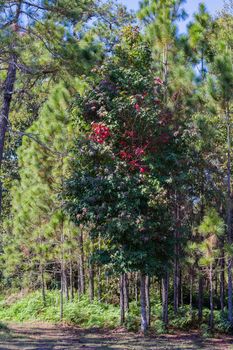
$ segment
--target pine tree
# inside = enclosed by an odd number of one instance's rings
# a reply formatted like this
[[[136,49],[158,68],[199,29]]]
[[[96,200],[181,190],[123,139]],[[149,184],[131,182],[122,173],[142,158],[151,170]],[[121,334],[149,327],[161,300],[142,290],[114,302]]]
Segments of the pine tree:
[[[46,268],[54,259],[61,262],[62,270],[62,283],[64,284],[64,276],[65,244],[64,240],[70,238],[69,235],[73,231],[67,220],[62,212],[63,200],[59,196],[62,192],[66,174],[68,170],[69,159],[68,152],[72,144],[72,140],[75,129],[71,116],[72,110],[70,110],[71,98],[75,91],[75,85],[66,86],[61,83],[54,88],[48,101],[41,110],[39,119],[27,130],[27,134],[34,136],[24,138],[22,146],[18,149],[20,170],[20,179],[15,185],[12,192],[13,200],[12,204],[13,208],[13,237],[23,259],[28,262],[28,268],[33,270],[35,268],[40,272],[43,297],[44,299],[44,277]],[[9,260],[9,264],[13,263]]]
[[[78,40],[76,36],[76,29],[77,24],[88,19],[93,12],[94,2],[89,0],[79,1],[72,0],[60,1],[35,1],[31,2],[20,0],[15,1],[1,1],[0,6],[0,15],[1,21],[0,32],[0,36],[2,44],[1,57],[1,73],[4,79],[1,99],[0,116],[0,167],[2,163],[6,133],[10,128],[10,117],[12,101],[17,97],[17,89],[24,92],[21,96],[27,93],[34,84],[42,77],[46,79],[57,76],[66,68],[76,72],[84,71],[88,61],[92,60],[93,54],[97,51],[90,48],[92,39],[88,36],[85,38]],[[2,195],[0,191],[0,212]],[[81,66],[78,62],[82,62]]]
[[[184,50],[187,43],[187,38],[180,38],[178,34],[178,29],[177,22],[185,18],[186,14],[182,7],[184,1],[169,0],[161,2],[152,0],[141,2],[141,7],[138,15],[144,24],[146,33],[146,37],[152,47],[154,54],[154,65],[160,72],[159,79],[163,87],[161,102],[161,115],[171,115],[177,122],[180,126],[180,133],[185,126],[187,114],[190,116],[190,108],[189,104],[190,94],[193,88],[193,72]],[[184,165],[188,161],[184,159],[182,145],[177,143],[177,148],[173,155],[176,160],[176,165],[172,168],[170,163],[172,182],[165,185],[171,199],[170,202],[173,212],[174,238],[175,243],[174,252],[174,310],[177,314],[179,305],[180,274],[181,242],[181,237],[185,231],[185,225],[181,226],[182,217],[184,214],[181,210],[184,199],[183,191],[184,177]],[[168,304],[167,300],[168,292],[169,282],[165,280],[163,284],[164,288],[164,308],[166,309]],[[164,310],[164,323],[168,323],[167,310]],[[180,113],[181,109],[186,110],[186,115]],[[165,278],[169,278],[169,271],[168,271]],[[182,169],[180,168],[178,164],[182,164]]]
[[[213,268],[216,257],[218,253],[218,247],[217,242],[218,240],[224,232],[224,222],[219,216],[215,209],[210,209],[205,215],[201,224],[199,228],[200,233],[204,234],[204,240],[200,248],[203,257],[199,260],[201,265],[207,266],[209,282],[210,286],[209,296],[210,300],[210,327],[212,331],[214,322],[214,315],[213,292],[214,294],[213,285]]]

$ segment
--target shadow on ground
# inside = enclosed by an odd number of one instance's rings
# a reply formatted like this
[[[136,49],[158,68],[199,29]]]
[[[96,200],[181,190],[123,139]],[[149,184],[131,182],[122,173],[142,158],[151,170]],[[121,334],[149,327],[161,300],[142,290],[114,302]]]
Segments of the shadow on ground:
[[[27,324],[10,324],[8,329],[2,329],[0,332],[0,350],[53,350],[91,350],[95,349],[112,350],[165,350],[197,350],[201,349],[210,350],[233,350],[233,338],[229,337],[225,337],[208,340],[202,339],[199,335],[194,333],[190,334],[167,335],[157,337],[143,338],[138,335],[126,333],[122,331],[114,332],[104,331],[96,329],[88,330],[82,330],[74,328],[61,327],[57,327],[46,324],[35,323],[33,324],[25,323]]]

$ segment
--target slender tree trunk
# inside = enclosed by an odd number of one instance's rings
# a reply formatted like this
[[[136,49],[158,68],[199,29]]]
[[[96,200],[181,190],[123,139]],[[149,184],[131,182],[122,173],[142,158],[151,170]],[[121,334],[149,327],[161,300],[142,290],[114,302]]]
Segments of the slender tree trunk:
[[[124,297],[124,277],[123,273],[120,277],[120,324],[123,325],[125,321],[125,314]]]
[[[79,302],[82,294],[81,289],[80,274],[80,258],[77,265],[77,280],[78,298]]]
[[[44,270],[44,268],[42,264],[41,264],[40,268],[41,274],[41,289],[42,295],[43,305],[46,306],[46,300],[45,285]]]
[[[147,316],[146,307],[146,278],[145,274],[141,273],[140,276],[140,294],[141,312],[141,331],[145,334],[148,328]]]
[[[163,313],[163,321],[166,328],[168,325],[168,297],[169,281],[168,270],[162,280],[162,295]]]
[[[148,326],[150,326],[151,320],[151,313],[150,296],[150,277],[148,276],[146,276],[145,288],[146,292],[146,306],[147,316],[147,320]]]
[[[182,269],[180,265],[179,268],[179,306],[181,306],[182,308],[183,304],[183,289],[182,282],[183,284],[182,277]]]
[[[65,271],[64,254],[64,223],[62,219],[61,228],[61,278],[60,276],[61,282],[60,299],[60,318],[61,322],[63,320],[64,306],[64,299],[65,281]]]
[[[73,270],[72,261],[70,261],[70,298],[72,302],[74,298],[74,287],[73,274]]]
[[[79,248],[80,252],[79,261],[79,277],[80,289],[80,293],[81,295],[85,294],[85,279],[84,262],[84,255],[83,240],[83,236],[82,229],[79,236]]]
[[[64,307],[63,303],[64,305],[63,300],[63,277],[61,272],[61,283],[60,298],[60,319],[62,322],[63,318],[63,311]],[[62,270],[62,267],[61,268]]]
[[[66,301],[69,301],[69,292],[68,283],[67,276],[66,265],[64,268],[64,292],[66,299]]]
[[[163,304],[163,290],[162,292],[163,286],[162,288],[163,284],[163,281],[161,280],[159,280],[159,295],[161,304]]]
[[[92,263],[90,261],[89,266],[89,298],[90,302],[93,302],[94,298],[94,268]]]
[[[180,283],[179,254],[179,236],[180,218],[180,214],[179,197],[176,191],[175,192],[175,205],[174,212],[176,227],[174,233],[175,245],[174,258],[175,256],[174,263],[174,281],[173,285],[174,299],[174,311],[175,315],[177,314],[179,306],[179,295]]]
[[[225,291],[225,262],[224,249],[222,248],[221,260],[220,264],[221,268],[220,277],[220,298],[221,310],[223,313],[224,309]]]
[[[99,266],[98,271],[98,301],[100,302],[102,298],[102,290],[101,275],[101,269]]]
[[[203,279],[202,272],[200,276],[199,275],[198,290],[198,317],[199,321],[202,321],[203,313]]]
[[[102,288],[101,273],[101,268],[99,265],[98,270],[98,292],[97,290],[98,296],[98,301],[101,302],[102,296]],[[98,242],[98,246],[100,252],[101,249],[101,239],[99,235]]]
[[[127,273],[125,273],[123,277],[124,278],[123,282],[124,286],[123,284],[124,290],[124,302],[125,314],[129,312],[129,282]]]
[[[135,276],[135,300],[137,304],[138,301],[138,274],[136,271]]]
[[[177,314],[179,305],[179,274],[178,257],[178,244],[176,241],[175,248],[175,254],[174,271],[174,311],[175,315]]]
[[[228,244],[231,245],[232,243],[232,200],[231,179],[231,127],[230,118],[229,107],[227,107],[226,110],[226,114],[227,136],[227,145],[228,149],[227,168],[227,234]],[[227,265],[228,271],[228,319],[232,324],[233,320],[233,316],[232,293],[232,259],[230,256],[228,259],[228,267]]]
[[[190,312],[192,318],[193,310],[193,272],[191,268],[190,275]]]
[[[210,297],[209,295],[210,301],[210,326],[211,330],[213,329],[214,319],[214,313],[213,296],[213,268],[211,263],[209,271],[210,292]]]

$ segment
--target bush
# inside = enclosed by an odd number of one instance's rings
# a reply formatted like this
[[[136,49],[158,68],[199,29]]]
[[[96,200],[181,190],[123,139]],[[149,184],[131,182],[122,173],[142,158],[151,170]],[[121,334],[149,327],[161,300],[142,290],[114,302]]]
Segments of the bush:
[[[222,312],[220,311],[215,311],[214,314],[215,330],[218,332],[222,333],[233,334],[233,325],[229,322],[228,318],[227,311]]]
[[[170,321],[170,325],[175,328],[185,330],[187,330],[191,328],[196,327],[197,323],[197,311],[193,309],[191,313],[190,307],[189,305],[185,305],[185,306],[179,308],[177,315],[175,315],[173,310],[169,312]]]
[[[60,296],[58,291],[49,291],[46,295],[46,306],[43,305],[41,294],[38,292],[28,294],[27,296],[9,305],[7,303],[1,302],[0,319],[4,321],[32,321],[36,320],[56,322],[60,322]],[[64,321],[68,323],[77,324],[84,327],[106,327],[113,328],[119,325],[119,308],[115,306],[97,302],[90,303],[87,297],[83,297],[80,301],[76,297],[73,302],[68,302],[64,299]]]

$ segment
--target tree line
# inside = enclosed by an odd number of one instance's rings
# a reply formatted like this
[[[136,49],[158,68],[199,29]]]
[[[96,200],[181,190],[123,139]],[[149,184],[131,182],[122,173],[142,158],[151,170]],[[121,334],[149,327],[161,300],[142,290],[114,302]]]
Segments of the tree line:
[[[75,295],[89,295],[90,303],[96,298],[101,302],[119,304],[121,325],[125,323],[130,314],[133,300],[140,306],[141,330],[146,333],[154,316],[150,306],[158,299],[162,306],[161,317],[165,328],[169,327],[169,319],[172,311],[177,318],[184,305],[189,305],[190,320],[203,320],[203,311],[207,306],[210,330],[214,329],[215,310],[220,310],[226,328],[231,329],[233,320],[232,289],[232,107],[233,73],[232,52],[233,3],[228,1],[221,12],[212,17],[202,3],[188,26],[185,34],[179,33],[179,22],[186,19],[183,0],[141,1],[137,14],[131,13],[122,5],[114,1],[99,2],[90,0],[42,1],[0,1],[0,34],[2,45],[0,52],[1,100],[0,110],[1,222],[1,292],[27,288],[31,290],[40,289],[45,306],[47,290],[56,289],[60,291],[60,316],[62,320],[64,299],[72,301]]]

